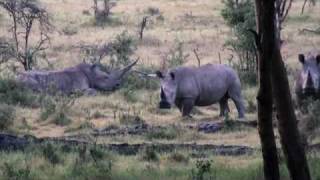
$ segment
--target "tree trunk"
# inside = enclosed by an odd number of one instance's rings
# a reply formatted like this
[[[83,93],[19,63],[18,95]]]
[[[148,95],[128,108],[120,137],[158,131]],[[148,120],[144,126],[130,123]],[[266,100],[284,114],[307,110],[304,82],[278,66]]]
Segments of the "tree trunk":
[[[258,66],[259,74],[258,72],[259,80],[259,90],[257,98],[258,104],[258,127],[261,143],[263,157],[264,167],[264,172],[265,180],[279,180],[279,171],[277,151],[274,134],[272,122],[272,106],[273,104],[272,99],[271,76],[271,63],[268,52],[270,52],[270,48],[267,46],[263,46],[264,44],[268,44],[270,43],[268,38],[260,39],[256,34],[256,43],[258,51],[257,58],[258,56]],[[266,20],[263,15],[265,13],[262,8],[263,3],[260,3],[260,0],[256,0],[256,18],[257,30],[260,35],[264,35],[266,30],[264,27]]]
[[[262,72],[261,73],[271,74],[271,78],[272,92],[276,107],[278,121],[278,125],[281,141],[282,148],[286,158],[288,168],[290,173],[291,179],[296,180],[310,180],[310,175],[304,149],[301,144],[299,132],[297,127],[296,118],[292,104],[292,102],[287,75],[280,51],[280,40],[277,33],[278,32],[276,24],[275,9],[275,0],[256,0],[257,18],[258,24],[257,22],[259,37],[258,42],[260,61],[271,61],[271,70]]]
[[[297,121],[293,107],[291,95],[289,88],[289,84],[285,67],[282,58],[279,47],[279,43],[275,43],[275,48],[272,60],[272,85],[274,88],[273,96],[275,100],[275,104],[277,112],[279,134],[280,134],[282,148],[286,158],[287,164],[292,180],[311,180],[307,161],[304,148],[303,148],[301,139],[297,125]]]

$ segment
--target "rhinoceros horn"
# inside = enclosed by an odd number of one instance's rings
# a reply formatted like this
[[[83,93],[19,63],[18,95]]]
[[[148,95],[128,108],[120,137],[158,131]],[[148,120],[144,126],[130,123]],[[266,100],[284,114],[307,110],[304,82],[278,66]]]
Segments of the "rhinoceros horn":
[[[132,63],[124,68],[118,71],[120,71],[119,75],[120,73],[120,77],[122,77],[136,64],[139,60],[139,58]]]

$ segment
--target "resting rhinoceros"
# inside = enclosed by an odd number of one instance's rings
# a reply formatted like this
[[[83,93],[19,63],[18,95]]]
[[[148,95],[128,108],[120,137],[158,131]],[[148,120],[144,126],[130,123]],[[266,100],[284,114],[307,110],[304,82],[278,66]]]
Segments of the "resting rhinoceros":
[[[37,92],[46,92],[53,93],[60,92],[58,93],[68,94],[76,92],[82,92],[88,95],[96,95],[97,90],[102,91],[112,91],[118,89],[124,76],[137,62],[137,60],[123,69],[119,70],[113,70],[109,72],[103,69],[100,65],[94,64],[90,64],[82,63],[75,66],[58,71],[32,71],[24,72],[19,74],[17,79],[18,83],[20,83],[24,86]]]
[[[231,68],[225,65],[216,65],[208,64],[197,68],[195,67],[180,67],[170,70],[165,74],[159,71],[158,70],[157,75],[161,80],[161,101],[159,105],[160,108],[171,108],[171,106],[175,104],[179,109],[183,116],[189,116],[193,106],[208,106],[213,104],[219,102],[220,106],[220,116],[224,116],[229,110],[227,101],[230,97],[234,102],[238,111],[239,118],[244,118],[245,111],[243,98],[241,94],[241,86],[239,78],[236,72]]]
[[[306,98],[310,97],[316,99],[320,98],[320,69],[319,65],[320,61],[320,54],[312,53],[308,53],[307,56],[300,54],[298,55],[299,60],[302,65],[302,69],[298,71],[295,84],[295,91],[297,99],[298,104],[301,105],[302,101]]]

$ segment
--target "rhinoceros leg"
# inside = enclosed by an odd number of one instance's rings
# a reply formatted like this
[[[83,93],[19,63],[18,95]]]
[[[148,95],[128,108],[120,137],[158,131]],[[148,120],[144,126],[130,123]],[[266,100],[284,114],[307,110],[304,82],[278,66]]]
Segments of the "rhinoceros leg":
[[[239,86],[234,86],[236,87],[232,87],[229,91],[229,95],[230,97],[234,102],[236,106],[238,113],[239,118],[244,118],[245,109],[244,104],[243,98],[241,94],[241,87]]]
[[[229,111],[230,113],[230,110],[228,104],[228,98],[229,98],[227,94],[219,101],[220,109],[220,115],[218,116],[222,117],[225,116]]]
[[[194,100],[191,98],[186,98],[188,99],[183,99],[181,103],[181,106],[180,111],[182,112],[182,116],[187,116],[191,117],[191,115],[190,114],[194,105]]]

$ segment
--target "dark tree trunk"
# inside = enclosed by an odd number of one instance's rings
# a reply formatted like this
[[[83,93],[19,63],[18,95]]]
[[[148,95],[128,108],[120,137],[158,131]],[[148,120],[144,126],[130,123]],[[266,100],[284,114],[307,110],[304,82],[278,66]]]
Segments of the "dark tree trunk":
[[[263,70],[262,71],[260,66],[260,74],[263,74],[271,76],[271,83],[273,98],[274,99],[277,113],[278,125],[283,151],[285,155],[291,179],[296,180],[310,180],[310,174],[304,150],[300,141],[300,136],[298,131],[296,118],[293,107],[287,75],[280,51],[280,40],[277,34],[278,30],[277,30],[275,14],[275,0],[256,0],[258,34],[257,37],[257,44],[259,52],[259,59],[262,64],[269,64],[271,60],[271,69]],[[263,164],[268,165],[276,162],[271,162],[271,160],[266,160],[268,161]],[[266,178],[272,176],[276,177],[275,174],[268,175],[266,174]],[[268,170],[265,166],[265,173],[271,173]],[[264,120],[261,118],[259,117],[259,120]],[[272,137],[264,137],[268,139]],[[263,140],[262,136],[260,140]],[[263,161],[266,161],[265,157]]]
[[[280,134],[282,148],[286,158],[287,164],[292,180],[311,180],[307,161],[305,153],[297,125],[297,120],[294,112],[292,100],[291,95],[289,88],[289,84],[285,67],[282,58],[279,47],[279,43],[274,43],[275,50],[272,59],[272,85],[274,88],[273,96],[275,100],[275,104],[277,112],[279,134]]]
[[[257,98],[258,104],[258,127],[261,143],[263,157],[264,163],[264,170],[265,180],[279,180],[279,171],[277,151],[274,134],[272,122],[272,106],[273,104],[272,99],[271,76],[271,59],[267,56],[270,54],[271,48],[268,46],[270,39],[266,38],[262,38],[261,41],[259,37],[264,36],[269,29],[264,27],[267,21],[265,17],[266,13],[264,10],[264,4],[259,1],[261,0],[256,0],[256,18],[257,30],[260,35],[256,35],[256,43],[258,51],[258,63],[259,89]]]

